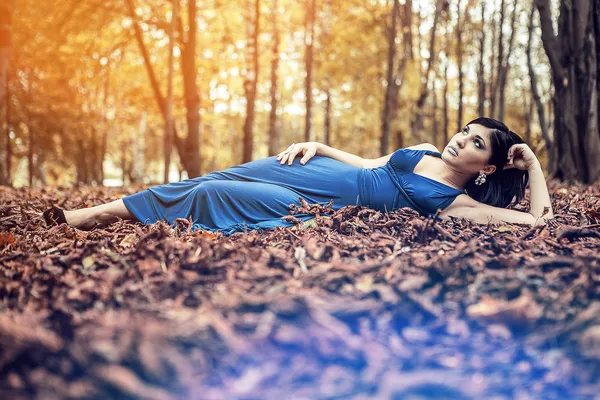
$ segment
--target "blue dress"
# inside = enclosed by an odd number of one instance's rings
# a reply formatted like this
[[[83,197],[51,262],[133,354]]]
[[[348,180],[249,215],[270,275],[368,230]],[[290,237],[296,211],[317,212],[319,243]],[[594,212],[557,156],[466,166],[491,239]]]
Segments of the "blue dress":
[[[302,166],[299,161],[300,157],[295,158],[291,166],[286,164],[282,165],[272,156],[207,174],[203,176],[153,187],[123,198],[124,205],[138,221],[149,224],[162,220],[172,224],[176,218],[191,218],[193,223],[192,230],[202,229],[222,232],[227,235],[246,230],[270,228],[278,226],[290,227],[292,223],[280,219],[289,214],[289,204],[299,204],[299,196],[309,203],[327,204],[333,199],[333,209],[337,210],[348,205],[366,206],[381,211],[389,211],[404,207],[411,207],[423,215],[433,215],[437,210],[446,208],[462,191],[426,177],[413,173],[415,167],[425,154],[441,157],[440,153],[427,150],[399,149],[394,152],[386,165],[375,168],[359,168],[325,156],[315,156]],[[294,216],[305,221],[315,216],[307,214],[298,214]]]

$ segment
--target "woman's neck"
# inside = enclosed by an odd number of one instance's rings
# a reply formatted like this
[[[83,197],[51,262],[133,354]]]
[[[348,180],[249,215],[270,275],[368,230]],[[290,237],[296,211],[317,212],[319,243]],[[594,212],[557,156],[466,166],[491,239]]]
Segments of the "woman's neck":
[[[445,183],[456,188],[463,190],[466,186],[467,182],[472,179],[472,174],[466,174],[456,169],[449,165],[440,158],[438,163],[436,163],[435,170],[436,175],[438,176],[440,181]]]

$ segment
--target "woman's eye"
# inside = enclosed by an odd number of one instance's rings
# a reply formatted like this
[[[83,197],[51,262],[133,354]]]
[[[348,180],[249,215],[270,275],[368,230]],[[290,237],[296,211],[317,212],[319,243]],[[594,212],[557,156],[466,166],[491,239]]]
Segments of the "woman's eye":
[[[464,130],[463,128],[462,133],[466,135],[467,133],[468,135],[468,132],[465,128]]]
[[[475,145],[477,148],[481,148],[481,143],[479,141],[475,141]]]

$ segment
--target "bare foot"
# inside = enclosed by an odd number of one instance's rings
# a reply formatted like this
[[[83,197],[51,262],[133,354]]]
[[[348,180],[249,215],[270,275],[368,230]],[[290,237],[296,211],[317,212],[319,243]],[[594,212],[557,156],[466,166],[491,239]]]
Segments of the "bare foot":
[[[90,213],[86,210],[76,210],[70,211],[64,210],[64,214],[68,224],[80,229],[90,229],[95,226],[96,221],[94,217],[90,215]]]
[[[102,213],[102,214],[97,215],[95,221],[103,225],[108,225],[112,223],[116,222],[120,219],[109,213]]]

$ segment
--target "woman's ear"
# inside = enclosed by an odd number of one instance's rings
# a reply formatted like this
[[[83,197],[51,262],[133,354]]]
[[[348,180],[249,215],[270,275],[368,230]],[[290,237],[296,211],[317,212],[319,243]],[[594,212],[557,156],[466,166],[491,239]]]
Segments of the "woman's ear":
[[[496,171],[496,167],[497,166],[489,164],[491,165],[488,165],[483,168],[483,172],[487,175],[490,175]]]

